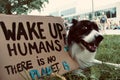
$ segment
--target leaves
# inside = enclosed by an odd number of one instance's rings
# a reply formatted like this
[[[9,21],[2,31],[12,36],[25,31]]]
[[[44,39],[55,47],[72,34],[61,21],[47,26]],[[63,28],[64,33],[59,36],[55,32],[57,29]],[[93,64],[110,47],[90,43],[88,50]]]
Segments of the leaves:
[[[41,9],[45,7],[45,3],[48,3],[48,0],[0,0],[0,13],[11,14],[26,14],[32,10],[36,10],[41,11]]]

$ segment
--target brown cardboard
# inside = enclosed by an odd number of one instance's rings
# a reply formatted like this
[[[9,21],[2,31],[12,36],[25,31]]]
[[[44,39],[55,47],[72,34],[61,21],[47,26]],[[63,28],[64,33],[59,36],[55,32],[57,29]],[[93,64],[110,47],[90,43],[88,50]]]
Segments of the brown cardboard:
[[[43,68],[43,73],[46,68],[47,67],[51,69],[51,67],[53,72],[57,72],[60,74],[67,73],[65,72],[71,71],[79,67],[78,66],[69,56],[68,53],[64,51],[64,45],[65,47],[64,41],[64,37],[65,32],[63,24],[63,19],[62,19],[59,17],[55,17],[35,16],[28,16],[22,15],[24,16],[12,15],[0,15],[0,80],[24,80],[24,79],[20,74],[24,75],[25,78],[26,76],[26,70],[30,78],[29,72],[32,70],[37,70],[42,77],[42,70]],[[68,69],[65,69],[65,67],[68,67]],[[64,67],[62,63],[66,64],[65,65],[64,64]],[[67,63],[67,66],[65,66],[66,65]],[[51,30],[51,34],[50,32]]]

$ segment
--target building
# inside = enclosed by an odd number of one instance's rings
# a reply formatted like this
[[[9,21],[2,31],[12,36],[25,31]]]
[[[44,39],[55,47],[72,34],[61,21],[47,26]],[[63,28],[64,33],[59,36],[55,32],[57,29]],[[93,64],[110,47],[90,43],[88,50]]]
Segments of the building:
[[[103,11],[104,13],[107,17],[109,20],[119,21],[120,19],[120,2],[116,2],[118,3],[115,3],[99,7],[92,7],[91,5],[87,8],[83,9],[85,8],[81,8],[79,5],[81,4],[78,3],[74,5],[74,4],[67,5],[67,6],[57,10],[51,13],[50,14],[50,15],[55,16],[61,16],[66,20],[68,20],[68,22],[72,21],[70,20],[74,18],[79,20],[84,19],[89,19],[90,20],[98,18],[102,15]]]

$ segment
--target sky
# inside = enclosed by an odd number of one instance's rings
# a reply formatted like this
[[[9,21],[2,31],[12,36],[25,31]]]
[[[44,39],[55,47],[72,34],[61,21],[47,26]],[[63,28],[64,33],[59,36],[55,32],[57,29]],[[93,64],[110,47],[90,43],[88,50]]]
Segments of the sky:
[[[73,3],[75,6],[75,4],[79,4],[81,8],[86,8],[91,6],[92,4],[92,0],[49,0],[49,3],[45,4],[45,6],[42,10],[41,12],[36,11],[36,10],[31,12],[30,15],[49,15],[49,13],[56,11],[59,9],[65,8],[66,5],[70,5],[70,3],[72,7]],[[94,7],[97,7],[106,5],[111,4],[116,2],[120,2],[120,0],[93,0],[94,2]]]

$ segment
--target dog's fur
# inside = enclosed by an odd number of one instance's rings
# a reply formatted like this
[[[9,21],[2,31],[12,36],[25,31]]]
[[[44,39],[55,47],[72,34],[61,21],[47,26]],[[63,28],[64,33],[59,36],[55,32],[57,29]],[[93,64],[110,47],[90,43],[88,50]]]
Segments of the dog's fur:
[[[72,58],[78,63],[81,69],[83,69],[91,66],[96,63],[98,64],[102,64],[103,62],[95,59],[96,51],[100,43],[103,39],[103,37],[99,31],[99,29],[96,23],[92,21],[86,20],[76,21],[78,20],[73,19],[72,24],[73,22],[73,24],[70,29],[68,33],[67,40],[68,38],[67,42],[69,49],[69,53]],[[111,63],[108,63],[104,62],[106,64],[112,65],[118,67],[120,67],[120,65]]]

